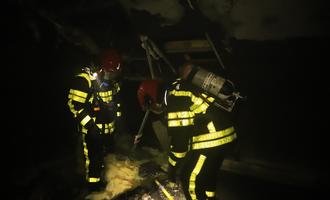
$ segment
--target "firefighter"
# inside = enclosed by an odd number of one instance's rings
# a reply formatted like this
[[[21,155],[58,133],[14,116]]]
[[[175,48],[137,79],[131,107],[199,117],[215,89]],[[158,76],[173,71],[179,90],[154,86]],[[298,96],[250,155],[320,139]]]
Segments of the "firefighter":
[[[120,93],[120,77],[122,69],[122,58],[116,49],[107,49],[102,52],[96,61],[97,65],[93,65],[82,68],[81,72],[74,77],[68,96],[68,100],[67,104],[77,124],[80,139],[81,155],[83,158],[83,170],[84,181],[89,189],[94,190],[102,189],[106,185],[103,172],[104,165],[103,160],[105,155],[113,151],[114,140],[114,136],[118,129],[117,125],[121,119],[121,108],[119,95]]]
[[[157,80],[145,80],[140,85],[137,93],[139,102],[143,110],[145,110],[147,106],[154,114],[163,114],[167,128],[168,134],[170,138],[170,144],[168,158],[168,172],[169,180],[173,183],[175,183],[179,167],[188,150],[189,135],[193,130],[193,119],[194,115],[189,108],[192,104],[191,99],[191,93],[189,90],[188,85],[184,84],[180,85],[180,79],[174,81],[164,82]],[[165,101],[165,95],[168,96]],[[171,103],[167,103],[168,100]]]
[[[235,88],[232,82],[205,70],[188,62],[183,68],[181,75],[183,82],[191,83],[192,87],[192,100],[195,104],[189,108],[195,114],[194,123],[194,130],[190,136],[189,141],[189,153],[182,168],[181,180],[184,192],[187,199],[220,199],[215,197],[217,179],[217,175],[224,159],[233,148],[236,140],[237,136],[233,123],[233,108],[237,100],[241,97]]]
[[[169,85],[164,94],[164,102],[168,129],[168,133],[171,137],[170,150],[168,160],[169,167],[168,172],[169,178],[175,182],[177,177],[176,172],[180,168],[180,179],[186,199],[216,199],[215,194],[217,175],[224,159],[227,154],[232,149],[237,136],[233,125],[232,116],[232,110],[239,95],[234,88],[232,82],[200,68],[188,63],[181,68],[180,73],[181,77]],[[147,91],[143,93],[150,95]]]

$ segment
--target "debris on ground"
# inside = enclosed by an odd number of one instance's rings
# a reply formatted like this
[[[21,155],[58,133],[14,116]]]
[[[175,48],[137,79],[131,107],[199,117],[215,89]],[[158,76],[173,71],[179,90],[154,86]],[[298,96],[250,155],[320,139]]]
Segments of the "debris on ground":
[[[104,191],[90,193],[85,199],[94,200],[149,200],[167,200],[173,198],[173,200],[184,200],[185,198],[179,185],[174,186],[170,186],[165,170],[167,167],[167,152],[160,152],[159,150],[147,147],[143,147],[135,152],[134,156],[121,154],[109,154],[105,159],[105,180],[108,182]]]

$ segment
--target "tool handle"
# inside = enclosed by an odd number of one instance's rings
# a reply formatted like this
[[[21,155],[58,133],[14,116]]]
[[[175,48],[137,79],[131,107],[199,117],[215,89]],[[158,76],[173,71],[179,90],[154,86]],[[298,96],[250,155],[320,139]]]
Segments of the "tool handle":
[[[143,120],[139,128],[137,135],[135,137],[137,138],[141,138],[143,134],[142,132],[148,117],[150,112],[150,109],[147,109],[144,116]],[[136,142],[133,147],[133,151],[136,147],[138,142]]]

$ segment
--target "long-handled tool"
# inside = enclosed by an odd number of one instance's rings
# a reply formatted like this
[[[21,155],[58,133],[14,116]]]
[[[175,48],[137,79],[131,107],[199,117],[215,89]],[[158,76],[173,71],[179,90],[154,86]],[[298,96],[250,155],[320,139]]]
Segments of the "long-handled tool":
[[[168,200],[174,200],[174,198],[166,189],[156,178],[154,181],[161,190]]]
[[[143,118],[143,120],[140,126],[137,134],[134,139],[134,144],[132,148],[132,151],[135,150],[138,143],[143,135],[143,132],[142,132],[144,128],[146,122],[150,112],[150,110],[151,109],[147,108],[145,114]]]

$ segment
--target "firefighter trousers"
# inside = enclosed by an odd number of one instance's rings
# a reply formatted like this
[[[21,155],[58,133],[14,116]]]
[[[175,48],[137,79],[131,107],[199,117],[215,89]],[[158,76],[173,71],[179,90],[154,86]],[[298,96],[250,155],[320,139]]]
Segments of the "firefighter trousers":
[[[191,150],[187,155],[187,157],[182,168],[181,180],[184,192],[187,200],[207,200],[216,199],[216,193],[217,177],[224,159],[229,149],[232,148],[232,144],[231,143],[220,146],[211,148],[195,150]]]

